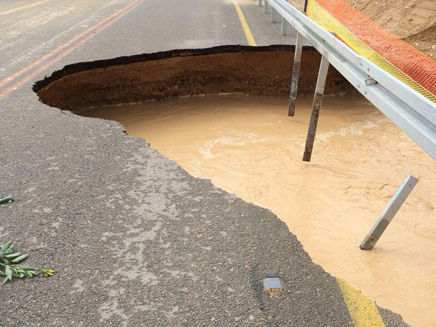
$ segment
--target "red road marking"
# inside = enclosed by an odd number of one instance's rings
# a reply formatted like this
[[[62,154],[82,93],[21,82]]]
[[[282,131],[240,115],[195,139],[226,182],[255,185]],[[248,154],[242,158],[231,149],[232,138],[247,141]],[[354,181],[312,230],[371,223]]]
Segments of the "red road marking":
[[[129,9],[105,25],[96,30],[95,32],[77,43],[72,47],[60,54],[49,62],[35,71],[1,93],[0,94],[0,100],[1,100],[30,80],[38,74],[51,66],[62,58],[64,57],[86,42],[97,34],[134,9],[144,2],[146,0],[141,0]]]
[[[49,58],[71,44],[92,31],[107,21],[122,13],[124,11],[130,7],[138,3],[139,0],[135,0],[130,3],[118,11],[102,20],[86,30],[57,48],[53,50],[39,59],[17,72],[1,81],[0,82],[0,88],[17,78],[36,66],[43,61]],[[4,95],[2,98],[0,93],[0,99],[4,98]]]

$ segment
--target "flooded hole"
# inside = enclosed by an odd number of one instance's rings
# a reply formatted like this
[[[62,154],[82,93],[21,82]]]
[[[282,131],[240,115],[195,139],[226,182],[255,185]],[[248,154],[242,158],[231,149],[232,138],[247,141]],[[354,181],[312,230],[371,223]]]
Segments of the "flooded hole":
[[[311,97],[303,97],[298,100],[296,117],[287,117],[287,111],[292,49],[280,47],[252,50],[228,47],[216,51],[170,52],[160,58],[125,59],[68,67],[36,85],[39,96],[45,103],[86,116],[116,120],[124,125],[128,134],[147,139],[162,154],[175,161],[193,176],[210,179],[216,185],[248,201],[270,209],[288,225],[290,231],[296,235],[313,259],[330,273],[355,285],[380,305],[402,314],[407,322],[419,326],[434,326],[435,318],[430,314],[436,305],[436,288],[434,277],[436,270],[436,216],[434,208],[436,204],[436,168],[433,160],[375,108],[361,97],[351,92],[351,88],[333,69],[330,73],[326,96],[321,109],[320,120],[311,163],[302,162],[302,156],[310,114]],[[421,178],[419,183],[373,251],[360,251],[358,246],[405,176],[409,173]],[[313,93],[319,56],[307,48],[303,55],[301,94]],[[160,101],[140,101],[180,96],[217,93],[221,95],[172,98]]]

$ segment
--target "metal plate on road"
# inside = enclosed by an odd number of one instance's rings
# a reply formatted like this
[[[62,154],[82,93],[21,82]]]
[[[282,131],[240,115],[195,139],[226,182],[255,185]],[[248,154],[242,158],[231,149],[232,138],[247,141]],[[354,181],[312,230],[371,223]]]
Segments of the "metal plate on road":
[[[273,278],[266,278],[263,280],[264,286],[264,291],[269,292],[267,293],[275,292],[279,292],[283,291],[283,290],[280,278],[275,277]]]

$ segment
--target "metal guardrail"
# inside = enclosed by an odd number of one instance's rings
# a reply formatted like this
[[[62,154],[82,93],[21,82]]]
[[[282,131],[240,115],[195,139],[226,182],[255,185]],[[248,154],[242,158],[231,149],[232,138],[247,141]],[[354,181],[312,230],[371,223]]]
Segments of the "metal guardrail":
[[[302,35],[307,42],[320,52],[323,57],[332,65],[364,96],[433,158],[436,160],[436,104],[432,102],[370,61],[359,55],[328,31],[317,24],[296,8],[283,0],[265,0],[265,10],[270,4],[273,18],[275,15],[275,11]]]

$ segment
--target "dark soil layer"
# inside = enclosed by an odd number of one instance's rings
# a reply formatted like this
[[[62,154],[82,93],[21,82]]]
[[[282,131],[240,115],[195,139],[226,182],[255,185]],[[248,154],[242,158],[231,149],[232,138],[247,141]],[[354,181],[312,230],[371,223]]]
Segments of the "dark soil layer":
[[[44,103],[56,107],[77,112],[89,107],[164,98],[205,94],[231,93],[235,92],[253,95],[282,96],[289,94],[294,48],[289,46],[250,47],[244,46],[224,46],[212,48],[195,50],[180,50],[126,57],[87,63],[81,63],[68,66],[49,77],[35,84],[34,89]],[[319,53],[312,48],[304,48],[299,87],[299,95],[314,93],[320,59]],[[326,89],[326,94],[336,94],[342,92],[353,92],[353,87],[331,66]]]

